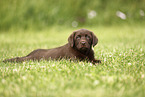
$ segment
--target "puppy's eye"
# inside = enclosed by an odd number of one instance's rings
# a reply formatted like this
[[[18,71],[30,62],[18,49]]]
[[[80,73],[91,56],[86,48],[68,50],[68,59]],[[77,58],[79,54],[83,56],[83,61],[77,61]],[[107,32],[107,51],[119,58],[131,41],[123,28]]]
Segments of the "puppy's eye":
[[[86,35],[84,36],[88,39],[90,39],[90,36]]]
[[[80,39],[82,37],[78,35],[77,37],[76,35],[76,39]]]

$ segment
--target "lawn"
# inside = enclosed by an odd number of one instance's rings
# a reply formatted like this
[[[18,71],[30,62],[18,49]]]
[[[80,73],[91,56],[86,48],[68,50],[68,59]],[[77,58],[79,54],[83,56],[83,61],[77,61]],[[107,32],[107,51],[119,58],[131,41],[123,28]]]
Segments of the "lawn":
[[[144,26],[136,25],[126,25],[122,26],[118,26],[102,27],[104,26],[96,27],[87,27],[85,28],[94,31],[99,40],[98,44],[94,49],[96,59],[101,59],[102,63],[98,65],[92,65],[91,63],[81,62],[75,62],[66,60],[54,61],[48,61],[32,62],[34,61],[19,63],[3,63],[2,60],[18,56],[22,56],[26,55],[30,52],[35,49],[42,48],[52,48],[57,47],[63,45],[67,43],[67,39],[72,32],[72,31],[76,30],[75,28],[55,27],[38,31],[30,30],[19,30],[1,31],[0,34],[0,97],[41,97],[43,96],[48,97],[145,97],[145,35],[145,30]]]

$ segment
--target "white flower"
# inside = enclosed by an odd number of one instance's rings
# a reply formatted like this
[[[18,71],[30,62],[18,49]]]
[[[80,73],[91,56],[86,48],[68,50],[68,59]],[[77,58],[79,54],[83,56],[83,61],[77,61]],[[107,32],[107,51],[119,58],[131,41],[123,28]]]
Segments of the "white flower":
[[[106,62],[106,58],[104,58],[104,62]]]
[[[91,62],[89,66],[93,66],[93,64]]]
[[[13,72],[17,71],[17,69],[13,69]]]
[[[139,12],[141,16],[144,16],[144,12],[145,11],[141,10]]]
[[[56,66],[54,65],[56,64],[52,64],[52,67]]]
[[[25,62],[24,60],[23,65],[27,63]]]
[[[26,77],[24,76],[21,78],[24,80],[26,80]]]
[[[144,78],[144,74],[143,75],[142,73],[141,78]]]
[[[99,80],[95,80],[93,84],[96,85],[97,85],[101,82]]]
[[[143,50],[141,47],[140,51],[142,52]]]
[[[83,67],[86,65],[82,64],[82,68]]]
[[[133,64],[129,63],[128,63],[129,66]]]
[[[77,21],[73,21],[72,23],[72,27],[77,27],[78,26],[78,22]]]
[[[92,10],[88,13],[88,18],[91,19],[95,17],[96,17],[97,14],[96,11]]]
[[[6,67],[7,72],[8,70],[8,68],[10,67]]]
[[[117,16],[124,20],[126,19],[126,15],[122,12],[121,11],[117,11],[116,14]]]

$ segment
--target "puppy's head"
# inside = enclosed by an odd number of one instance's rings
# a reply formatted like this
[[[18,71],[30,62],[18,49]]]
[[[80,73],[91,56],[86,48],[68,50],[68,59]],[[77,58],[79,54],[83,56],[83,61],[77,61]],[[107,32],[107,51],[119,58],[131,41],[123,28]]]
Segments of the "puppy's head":
[[[78,30],[73,32],[68,39],[68,41],[71,47],[75,48],[81,52],[86,52],[90,50],[92,46],[94,46],[98,43],[98,39],[94,34],[93,32],[86,29],[80,29]]]

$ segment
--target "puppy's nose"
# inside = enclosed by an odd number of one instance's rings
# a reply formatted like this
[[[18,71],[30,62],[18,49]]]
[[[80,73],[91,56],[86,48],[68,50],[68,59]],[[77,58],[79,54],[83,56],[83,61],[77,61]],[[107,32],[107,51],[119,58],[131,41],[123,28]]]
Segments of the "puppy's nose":
[[[84,41],[82,41],[81,44],[84,45],[87,43]]]

